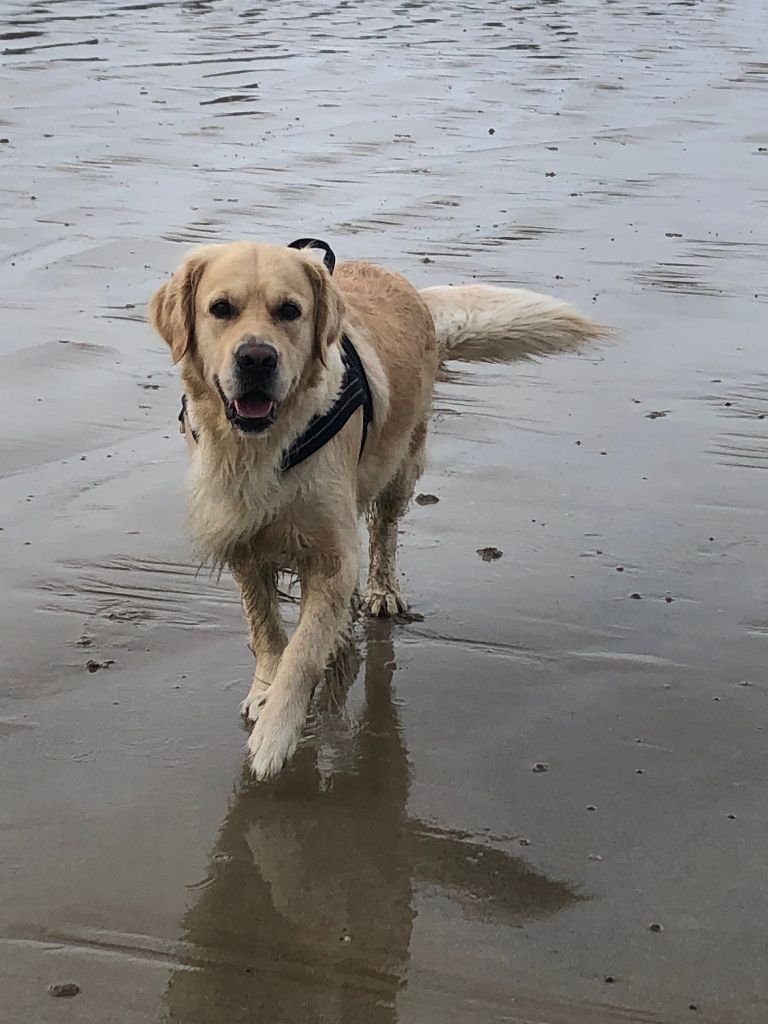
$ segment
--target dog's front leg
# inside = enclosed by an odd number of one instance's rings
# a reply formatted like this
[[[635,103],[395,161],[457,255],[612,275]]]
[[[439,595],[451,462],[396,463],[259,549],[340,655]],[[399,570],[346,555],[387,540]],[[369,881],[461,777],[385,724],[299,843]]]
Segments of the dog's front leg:
[[[344,529],[325,536],[314,544],[308,557],[299,570],[302,592],[301,612],[298,625],[284,652],[269,690],[259,701],[258,715],[248,744],[253,774],[259,779],[266,779],[277,774],[296,749],[305,721],[311,695],[336,647],[338,636],[349,623],[351,599],[358,579],[358,550],[354,539],[353,550],[349,550],[350,539],[356,538],[356,525],[353,521]]]
[[[231,572],[241,591],[242,604],[249,627],[251,648],[257,660],[256,668],[250,690],[241,705],[241,713],[247,720],[255,721],[258,713],[259,704],[273,680],[288,641],[280,614],[274,568],[255,559],[241,558],[229,565]]]

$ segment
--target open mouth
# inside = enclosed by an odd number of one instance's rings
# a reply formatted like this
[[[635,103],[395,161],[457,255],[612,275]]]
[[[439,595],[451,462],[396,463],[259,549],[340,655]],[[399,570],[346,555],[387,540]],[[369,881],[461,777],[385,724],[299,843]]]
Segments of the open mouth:
[[[244,432],[261,432],[268,428],[276,420],[277,404],[271,399],[257,391],[248,392],[231,400],[227,398],[221,387],[218,378],[214,379],[223,402],[227,417],[232,424]]]

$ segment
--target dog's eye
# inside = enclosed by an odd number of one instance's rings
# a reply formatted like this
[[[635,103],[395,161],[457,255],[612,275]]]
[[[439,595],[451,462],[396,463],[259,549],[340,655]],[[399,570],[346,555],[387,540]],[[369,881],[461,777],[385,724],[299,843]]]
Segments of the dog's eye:
[[[295,320],[301,316],[301,309],[295,302],[289,301],[284,302],[277,308],[276,313],[277,317],[282,320],[291,321]]]
[[[218,319],[228,319],[235,315],[235,310],[231,303],[225,299],[219,299],[212,303],[209,309],[211,315]]]

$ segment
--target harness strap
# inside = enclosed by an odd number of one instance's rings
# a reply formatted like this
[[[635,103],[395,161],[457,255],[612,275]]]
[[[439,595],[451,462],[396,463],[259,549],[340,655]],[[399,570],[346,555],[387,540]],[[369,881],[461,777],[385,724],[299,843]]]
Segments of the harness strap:
[[[329,244],[322,240],[314,238],[307,237],[297,239],[287,245],[287,247],[296,249],[315,248],[324,252],[323,261],[330,275],[332,275],[335,267],[336,259],[335,255]]]
[[[349,338],[344,334],[341,344],[346,369],[341,389],[332,407],[326,412],[313,417],[305,430],[288,449],[283,458],[282,470],[287,471],[315,453],[338,433],[359,407],[363,407],[363,426],[359,456],[362,456],[367,436],[368,427],[373,418],[373,404],[369,383],[358,353]]]
[[[182,393],[181,402],[181,409],[178,416],[178,420],[180,424],[180,433],[185,433],[188,426],[193,440],[198,444],[199,438],[199,432],[193,428],[189,420],[187,408],[187,395]]]

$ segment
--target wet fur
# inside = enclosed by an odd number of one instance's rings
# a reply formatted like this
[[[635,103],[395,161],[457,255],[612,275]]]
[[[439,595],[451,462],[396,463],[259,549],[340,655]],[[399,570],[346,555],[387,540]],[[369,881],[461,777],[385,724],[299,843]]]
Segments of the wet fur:
[[[438,366],[452,348],[482,341],[516,346],[521,354],[560,348],[601,333],[601,328],[563,303],[524,291],[483,286],[416,290],[403,277],[368,263],[341,263],[333,278],[307,253],[275,246],[239,243],[196,250],[150,303],[150,320],[169,345],[184,382],[190,420],[199,433],[199,444],[190,444],[191,464],[188,485],[189,525],[202,559],[230,568],[240,587],[257,667],[242,713],[253,725],[249,746],[252,771],[261,780],[277,773],[297,747],[313,688],[349,630],[359,568],[358,518],[367,515],[369,535],[369,576],[362,607],[369,615],[394,615],[406,609],[396,572],[397,523],[407,508],[425,464],[427,430]],[[212,374],[226,381],[236,345],[245,330],[274,344],[280,355],[282,397],[276,422],[261,436],[240,433],[227,419]],[[344,376],[338,341],[344,331],[353,339],[366,369],[374,399],[374,416],[362,457],[358,459],[362,425],[360,410],[323,449],[285,474],[280,469],[282,454],[315,415],[331,406]],[[287,637],[279,614],[276,573],[286,568],[296,572],[302,585],[301,615],[293,637]],[[236,289],[242,309],[239,326],[213,323],[207,303],[223,288]],[[274,296],[289,292],[300,297],[301,323],[281,326],[270,312]]]

